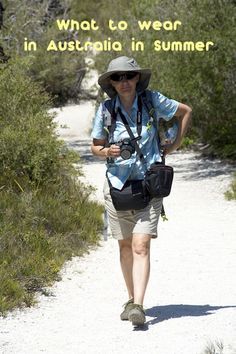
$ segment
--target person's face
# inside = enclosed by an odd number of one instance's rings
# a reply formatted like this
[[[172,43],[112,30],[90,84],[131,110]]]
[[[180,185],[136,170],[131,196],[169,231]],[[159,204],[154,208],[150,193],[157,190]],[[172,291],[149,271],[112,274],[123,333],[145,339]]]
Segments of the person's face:
[[[118,72],[110,76],[110,81],[112,85],[115,89],[119,96],[130,97],[128,96],[132,97],[135,96],[137,83],[139,80],[139,74],[134,72],[124,72],[122,73]]]

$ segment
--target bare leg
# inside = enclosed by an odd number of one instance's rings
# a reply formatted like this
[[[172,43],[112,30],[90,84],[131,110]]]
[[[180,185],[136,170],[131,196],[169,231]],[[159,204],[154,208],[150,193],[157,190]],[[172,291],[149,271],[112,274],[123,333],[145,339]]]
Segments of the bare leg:
[[[133,279],[134,299],[134,303],[137,304],[143,305],[144,296],[148,282],[150,273],[150,244],[151,236],[142,234],[134,234],[132,239],[133,261]]]
[[[125,281],[128,292],[129,299],[133,298],[134,297],[133,284],[133,277],[132,273],[133,265],[132,241],[132,237],[129,238],[124,240],[119,240],[120,255],[120,259],[121,267]]]

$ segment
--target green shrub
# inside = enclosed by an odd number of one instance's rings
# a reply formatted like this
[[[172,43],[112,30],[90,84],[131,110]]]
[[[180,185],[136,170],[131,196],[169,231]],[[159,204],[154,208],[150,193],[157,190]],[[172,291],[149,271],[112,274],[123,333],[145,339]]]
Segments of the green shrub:
[[[0,77],[0,91],[1,95],[0,110],[0,175],[6,179],[6,183],[11,183],[18,178],[23,179],[24,177],[35,183],[39,184],[46,179],[50,179],[52,175],[56,174],[60,166],[59,153],[63,145],[60,141],[56,139],[52,117],[48,114],[46,110],[49,97],[34,83],[27,77],[25,68],[27,63],[18,61],[1,70]]]
[[[0,102],[0,284],[0,314],[14,307],[23,305],[30,306],[34,301],[34,291],[43,291],[44,286],[50,284],[58,278],[58,273],[64,261],[85,251],[90,244],[97,244],[102,227],[102,215],[103,207],[89,200],[91,189],[78,182],[80,168],[76,169],[72,163],[78,160],[78,156],[67,149],[64,143],[57,138],[52,116],[47,112],[50,101],[48,95],[26,75],[30,61],[19,59],[3,67],[0,72],[0,94],[2,98]]]
[[[31,53],[32,63],[29,74],[35,81],[40,82],[47,92],[52,96],[54,105],[61,105],[72,99],[77,100],[83,78],[86,72],[85,57],[85,52],[47,51],[47,48],[51,40],[54,40],[56,44],[59,41],[69,41],[74,39],[73,35],[67,32],[63,33],[57,29],[55,23],[51,26],[46,28],[39,42],[37,52]]]
[[[194,143],[194,139],[188,137],[184,137],[182,143],[181,142],[181,147],[179,148],[184,149],[186,149],[191,148],[191,147]]]
[[[22,0],[19,5],[15,0],[5,0],[4,5],[5,9],[3,18],[4,24],[0,32],[0,45],[3,46],[5,54],[13,58],[17,55],[21,57],[30,57],[32,64],[27,72],[35,81],[40,82],[43,87],[52,97],[54,104],[60,105],[71,99],[77,99],[83,77],[85,73],[85,69],[84,52],[56,52],[47,51],[48,45],[51,39],[56,42],[60,40],[73,40],[73,34],[68,31],[64,33],[58,30],[56,23],[56,18],[66,18],[68,15],[70,1],[61,0],[53,3],[46,0],[39,1],[27,0]],[[24,46],[25,38],[27,38],[27,43],[32,41],[36,43],[37,50],[26,51]]]
[[[216,44],[207,52],[160,52],[146,51],[147,56],[142,62],[152,68],[154,73],[152,83],[153,87],[159,87],[160,91],[190,105],[193,109],[192,131],[202,142],[210,144],[217,155],[226,158],[236,159],[235,137],[236,129],[236,102],[234,98],[236,93],[236,63],[232,56],[236,31],[233,14],[236,8],[235,2],[224,0],[198,2],[191,0],[184,1],[179,0],[170,2],[158,1],[150,3],[150,19],[154,17],[151,13],[156,14],[159,8],[159,19],[176,19],[181,20],[182,24],[178,31],[163,31],[157,34],[151,31],[147,35],[151,44],[157,38],[166,41],[206,41],[211,40]]]
[[[55,185],[46,189],[19,193],[1,192],[0,207],[1,214],[0,221],[1,228],[0,235],[0,279],[1,283],[0,298],[0,313],[10,309],[15,306],[25,305],[30,306],[34,302],[33,292],[38,291],[43,292],[43,287],[58,279],[58,272],[65,261],[73,256],[83,254],[89,244],[97,243],[102,225],[101,214],[103,209],[96,204],[88,201],[90,191],[71,179],[71,186],[63,185],[62,179],[59,187]]]
[[[48,114],[47,110],[52,102],[44,90],[26,75],[31,64],[29,60],[18,59],[5,67],[0,73],[0,92],[2,98],[0,102],[0,172],[1,178],[5,177],[7,183],[16,186],[18,179],[22,182],[29,182],[39,185],[46,182],[54,180],[58,175],[63,173],[64,169],[73,173],[74,170],[71,163],[79,160],[79,156],[66,148],[64,142],[59,140],[55,131],[55,124],[53,121],[53,115]]]

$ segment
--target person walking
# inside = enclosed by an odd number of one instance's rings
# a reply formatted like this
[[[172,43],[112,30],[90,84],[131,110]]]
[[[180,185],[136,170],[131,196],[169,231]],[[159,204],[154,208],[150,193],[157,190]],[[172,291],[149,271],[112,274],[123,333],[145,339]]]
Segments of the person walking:
[[[148,168],[154,163],[162,160],[158,140],[157,126],[150,117],[149,111],[143,103],[142,97],[147,89],[151,76],[151,69],[141,69],[135,59],[124,56],[120,56],[111,61],[106,72],[99,76],[98,83],[103,90],[110,98],[108,106],[105,101],[101,103],[97,111],[91,136],[93,140],[91,147],[92,153],[96,156],[107,159],[107,177],[104,184],[104,191],[105,207],[108,215],[112,236],[119,241],[120,263],[128,294],[128,299],[120,316],[121,320],[130,320],[134,326],[143,325],[146,320],[143,304],[150,273],[150,249],[151,239],[157,238],[157,226],[162,207],[162,198],[152,198],[147,205],[141,209],[136,210],[135,206],[127,210],[116,210],[110,192],[110,188],[114,188],[121,192],[128,181],[138,180],[142,181]],[[178,132],[174,142],[163,147],[163,155],[165,156],[176,150],[180,145],[189,123],[191,115],[191,108],[187,105],[168,98],[157,91],[148,91],[156,119],[162,118],[169,121],[174,115],[178,122]],[[131,141],[130,134],[127,129],[127,124],[135,137],[138,145],[145,160],[145,164]]]

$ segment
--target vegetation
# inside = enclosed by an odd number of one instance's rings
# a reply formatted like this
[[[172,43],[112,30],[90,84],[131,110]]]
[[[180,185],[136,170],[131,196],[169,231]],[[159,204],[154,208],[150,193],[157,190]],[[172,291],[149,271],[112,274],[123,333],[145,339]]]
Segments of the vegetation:
[[[31,66],[29,60],[18,60],[3,68],[0,73],[0,92],[1,96],[0,107],[0,243],[0,314],[16,306],[33,304],[33,291],[42,291],[45,286],[58,278],[58,272],[64,261],[75,255],[82,254],[88,245],[97,243],[102,226],[102,207],[93,202],[89,201],[90,190],[83,185],[79,184],[77,179],[79,172],[73,167],[72,163],[78,160],[78,156],[67,149],[63,142],[56,136],[52,116],[47,113],[50,101],[48,95],[25,74]]]
[[[224,354],[224,346],[222,342],[218,340],[217,340],[214,342],[209,341],[206,346],[206,348],[205,348],[203,353],[201,354]]]
[[[4,25],[0,34],[0,44],[3,48],[6,56],[13,58],[17,55],[25,57],[30,56],[32,63],[29,74],[34,80],[42,84],[46,91],[51,95],[53,104],[58,105],[64,104],[70,99],[76,100],[80,91],[81,82],[85,74],[85,54],[81,52],[79,56],[76,52],[55,52],[53,51],[47,52],[47,46],[52,38],[56,43],[59,40],[71,40],[75,37],[73,33],[61,33],[55,24],[58,17],[67,18],[69,9],[69,1],[51,0],[43,0],[39,1],[29,0],[23,0],[19,2],[11,0],[2,1],[4,9]],[[27,42],[34,41],[37,45],[37,50],[25,51],[24,46],[25,38]]]
[[[234,178],[232,182],[231,181],[230,189],[225,193],[225,197],[229,200],[236,200],[236,172],[234,175]]]

